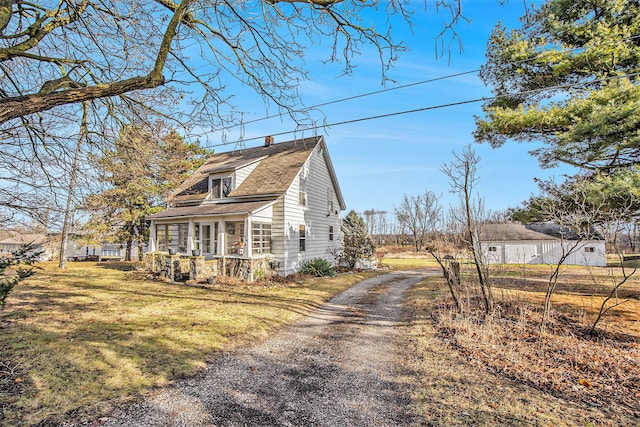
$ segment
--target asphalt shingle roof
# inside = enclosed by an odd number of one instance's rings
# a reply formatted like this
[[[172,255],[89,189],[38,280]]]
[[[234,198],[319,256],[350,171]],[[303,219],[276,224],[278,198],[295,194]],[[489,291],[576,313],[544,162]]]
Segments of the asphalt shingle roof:
[[[203,201],[207,197],[208,187],[208,176],[213,173],[229,172],[258,161],[260,162],[253,172],[242,182],[240,186],[230,193],[228,197],[243,197],[284,194],[297,174],[317,144],[322,141],[323,136],[316,136],[297,140],[217,154],[212,156],[167,198],[167,203],[172,204]]]

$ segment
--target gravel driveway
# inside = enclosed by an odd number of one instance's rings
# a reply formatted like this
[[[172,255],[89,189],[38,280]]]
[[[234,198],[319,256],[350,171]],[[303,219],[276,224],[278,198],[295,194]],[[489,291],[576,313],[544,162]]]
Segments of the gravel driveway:
[[[337,296],[310,314],[259,345],[227,353],[218,359],[199,376],[159,391],[144,402],[115,412],[103,425],[108,426],[240,426],[248,425],[319,426],[391,426],[415,424],[416,420],[408,412],[408,387],[399,382],[402,356],[396,325],[401,321],[403,293],[412,285],[422,279],[423,273],[393,272],[363,281]]]

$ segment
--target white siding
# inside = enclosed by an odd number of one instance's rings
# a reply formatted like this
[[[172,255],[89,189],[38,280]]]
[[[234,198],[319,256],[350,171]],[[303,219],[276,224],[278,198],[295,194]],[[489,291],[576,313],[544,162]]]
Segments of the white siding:
[[[564,252],[573,251],[563,263],[570,265],[606,266],[605,242],[601,241],[586,241],[577,243],[577,247],[573,249],[576,244],[576,241],[565,241],[561,247],[561,241],[517,241],[495,242],[481,242],[482,252],[485,261],[490,264],[500,263],[511,264],[556,264],[562,255],[564,245]],[[489,247],[496,247],[497,251],[489,251]],[[594,248],[592,253],[584,248]]]
[[[286,231],[284,227],[284,196],[280,196],[274,205],[272,211],[273,220],[272,225],[272,254],[274,255],[276,263],[276,269],[279,275],[285,275],[284,261],[286,257],[287,253],[285,249],[285,235]]]
[[[290,187],[284,195],[284,227],[283,231],[284,241],[284,258],[286,262],[281,263],[281,274],[287,275],[297,272],[304,261],[316,258],[322,258],[335,263],[332,251],[341,243],[340,226],[340,209],[335,191],[324,156],[319,150],[319,145],[311,155]],[[300,173],[306,182],[307,206],[299,205]],[[306,249],[303,253],[299,251],[299,225],[304,225],[306,233]],[[333,200],[333,211],[329,212],[327,203],[328,193]],[[334,241],[329,240],[329,226],[334,226]]]
[[[255,222],[266,222],[270,223],[272,222],[273,214],[273,206],[269,206],[257,212],[256,212],[251,216],[251,220]]]
[[[261,162],[257,161],[252,163],[251,164],[238,169],[235,173],[235,184],[234,189],[238,188],[242,183],[249,175],[259,164]]]

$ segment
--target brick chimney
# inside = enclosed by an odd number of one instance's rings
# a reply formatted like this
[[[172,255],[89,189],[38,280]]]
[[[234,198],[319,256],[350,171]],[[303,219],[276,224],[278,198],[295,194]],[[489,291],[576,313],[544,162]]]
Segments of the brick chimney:
[[[265,136],[265,141],[264,146],[267,147],[268,147],[273,144],[274,140],[274,137],[272,136]]]

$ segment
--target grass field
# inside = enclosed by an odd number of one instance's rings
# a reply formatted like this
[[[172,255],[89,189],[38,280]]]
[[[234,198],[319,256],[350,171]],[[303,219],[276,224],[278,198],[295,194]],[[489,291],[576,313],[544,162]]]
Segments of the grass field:
[[[73,416],[81,419],[88,411],[95,417],[107,412],[115,405],[135,399],[153,387],[165,385],[176,379],[196,372],[222,351],[263,339],[268,333],[300,316],[329,298],[373,273],[350,274],[328,279],[306,279],[289,285],[255,286],[219,286],[199,288],[147,280],[144,273],[130,270],[131,264],[110,262],[106,263],[69,263],[65,272],[47,264],[32,277],[17,286],[7,301],[7,307],[0,315],[0,420],[2,425],[31,425],[46,420],[54,424]]]

